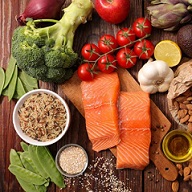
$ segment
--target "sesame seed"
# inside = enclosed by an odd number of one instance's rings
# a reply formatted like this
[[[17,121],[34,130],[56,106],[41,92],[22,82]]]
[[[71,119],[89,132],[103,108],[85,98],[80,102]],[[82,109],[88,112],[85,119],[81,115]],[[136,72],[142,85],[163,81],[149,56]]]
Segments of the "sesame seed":
[[[122,181],[116,176],[115,171],[114,160],[113,158],[107,159],[109,158],[100,157],[96,157],[90,164],[84,174],[78,177],[78,181],[77,185],[83,189],[84,189],[89,192],[100,192],[104,190],[106,191],[104,192],[132,192],[132,190]],[[71,182],[69,180],[66,180],[66,184]]]
[[[65,148],[61,153],[59,157],[59,162],[60,166],[63,170],[65,172],[69,174],[76,174],[82,172],[85,167],[87,160],[86,156],[84,152],[81,148],[75,146],[71,146],[66,148]]]

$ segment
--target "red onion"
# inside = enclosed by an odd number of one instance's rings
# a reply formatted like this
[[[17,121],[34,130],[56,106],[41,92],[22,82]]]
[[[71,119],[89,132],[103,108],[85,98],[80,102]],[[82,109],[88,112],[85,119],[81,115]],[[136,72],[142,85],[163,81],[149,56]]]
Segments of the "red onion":
[[[35,20],[36,19],[59,19],[59,18],[61,11],[62,5],[64,4],[65,0],[30,0],[25,9],[23,13],[18,17],[17,16],[17,21],[18,21],[20,25],[25,25],[26,21],[26,18],[31,18]]]

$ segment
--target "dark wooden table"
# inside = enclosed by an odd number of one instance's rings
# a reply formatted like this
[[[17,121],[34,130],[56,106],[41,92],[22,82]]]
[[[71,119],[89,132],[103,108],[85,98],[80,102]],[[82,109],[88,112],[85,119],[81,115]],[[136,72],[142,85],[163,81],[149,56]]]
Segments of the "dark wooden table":
[[[68,101],[72,116],[72,121],[69,129],[66,135],[57,143],[48,147],[54,157],[57,150],[66,143],[77,143],[83,146],[87,150],[89,158],[89,166],[84,176],[66,180],[67,187],[61,191],[70,192],[78,192],[82,191],[97,192],[119,191],[144,192],[171,192],[171,182],[164,179],[152,162],[146,167],[144,171],[140,171],[128,169],[120,170],[115,170],[115,159],[110,151],[105,151],[98,153],[92,151],[90,142],[88,139],[85,127],[85,120],[69,100]],[[22,190],[14,176],[8,171],[10,149],[13,148],[17,150],[21,150],[20,143],[21,140],[14,130],[12,120],[12,114],[16,101],[13,100],[9,102],[7,97],[1,97],[0,100],[0,178],[0,192],[18,192]],[[112,25],[100,19],[96,12],[94,10],[92,21],[80,26],[77,30],[75,37],[74,46],[75,51],[79,53],[83,44],[86,42],[96,42],[100,36],[106,33],[109,33],[113,35],[121,28],[130,26],[137,17],[146,15],[146,7],[149,3],[149,1],[137,0],[131,0],[131,10],[128,18],[122,23],[118,25]],[[0,0],[0,19],[1,23],[0,28],[0,40],[1,44],[0,51],[0,66],[6,69],[10,52],[10,43],[13,30],[17,27],[17,23],[15,20],[15,16],[20,14],[24,9],[28,0],[10,0],[6,1]],[[158,93],[150,96],[150,97],[172,123],[171,129],[177,128],[177,125],[172,118],[168,110],[166,97],[168,93]],[[153,29],[152,37],[150,37],[154,44],[164,39],[170,39],[176,41],[176,34],[156,29]],[[61,87],[56,84],[52,84],[40,82],[40,87],[49,89],[59,93],[62,97],[67,99],[61,89]],[[192,191],[192,183],[182,181],[182,178],[179,178],[180,186],[179,192]],[[135,79],[138,71],[142,65],[142,61],[138,61],[137,65],[129,71]],[[60,190],[52,183],[47,190],[51,192],[58,191]],[[119,185],[119,190],[115,190],[115,185]],[[64,5],[68,5],[71,1],[67,0]]]

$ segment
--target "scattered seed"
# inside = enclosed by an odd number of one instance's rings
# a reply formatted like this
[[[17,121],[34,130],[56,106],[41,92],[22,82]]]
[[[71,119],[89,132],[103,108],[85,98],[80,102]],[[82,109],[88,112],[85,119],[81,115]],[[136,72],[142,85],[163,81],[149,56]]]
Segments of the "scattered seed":
[[[114,158],[109,159],[102,157],[97,157],[96,159],[91,162],[86,171],[83,175],[78,177],[78,181],[76,181],[75,185],[77,185],[86,191],[91,192],[99,192],[103,191],[108,192],[132,192],[132,191],[129,187],[128,188],[124,182],[119,180],[114,171],[115,167],[114,166]],[[70,183],[72,178],[67,178],[66,183]],[[133,181],[129,180],[130,183],[135,182],[133,178]],[[92,183],[96,183],[95,187],[93,187]],[[86,182],[86,183],[83,182],[87,181]]]

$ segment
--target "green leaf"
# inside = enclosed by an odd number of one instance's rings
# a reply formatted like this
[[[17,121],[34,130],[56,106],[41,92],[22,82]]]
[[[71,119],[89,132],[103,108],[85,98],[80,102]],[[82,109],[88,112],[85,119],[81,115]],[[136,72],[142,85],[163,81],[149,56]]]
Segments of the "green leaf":
[[[26,92],[22,83],[19,77],[18,76],[17,81],[15,92],[13,97],[16,99],[18,99],[22,97]]]
[[[0,96],[1,94],[2,93],[5,80],[5,74],[3,68],[0,67]]]
[[[38,89],[38,80],[30,76],[22,70],[19,72],[20,81],[21,80],[22,82],[24,87],[27,92],[34,89]]]
[[[11,149],[10,152],[10,163],[14,165],[16,165],[22,167],[23,167],[23,165],[19,156],[15,149]]]
[[[4,89],[3,90],[1,94],[4,96],[8,96],[8,87]]]
[[[9,60],[9,61],[5,74],[5,80],[3,88],[4,89],[8,86],[11,80],[15,69],[16,63],[16,61],[12,55]]]
[[[17,80],[18,76],[18,68],[16,64],[15,66],[14,73],[13,74],[10,83],[9,81],[8,92],[8,98],[9,102],[13,97],[16,89]]]
[[[27,182],[37,185],[42,185],[48,182],[47,181],[47,180],[38,174],[32,172],[27,169],[26,169],[23,167],[17,166],[19,165],[10,164],[8,168],[8,169],[12,174],[21,179]]]

